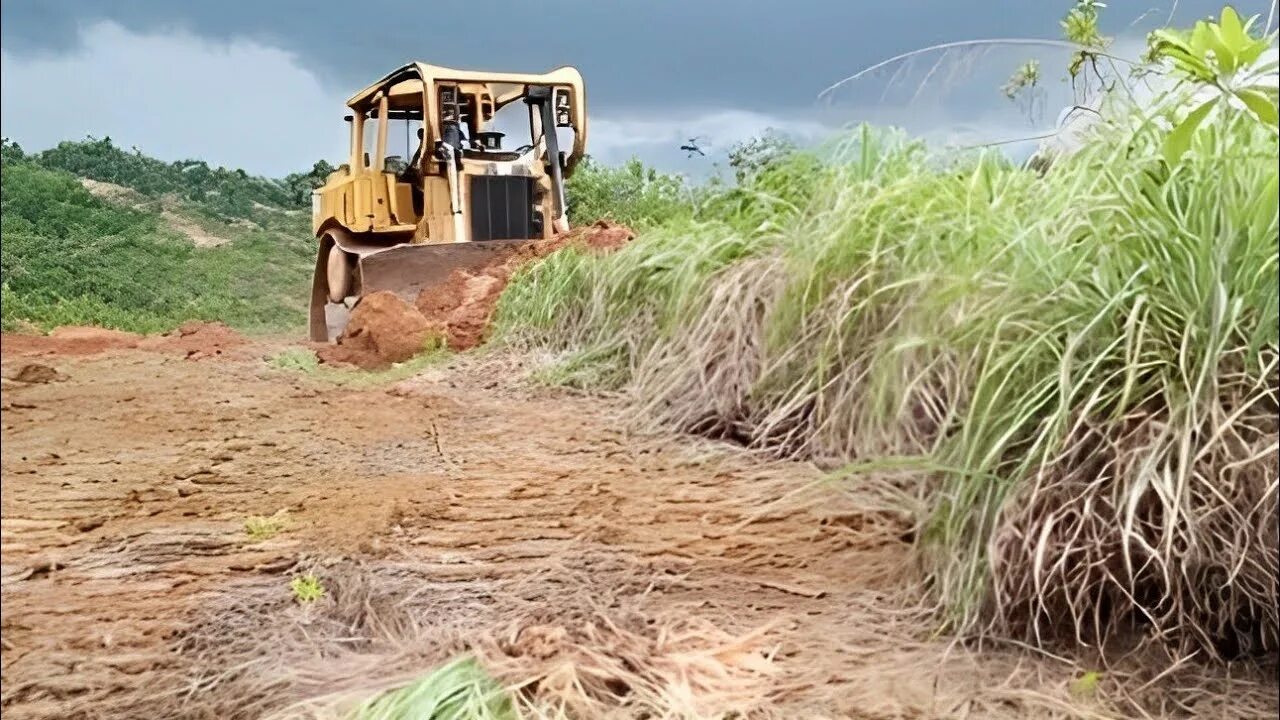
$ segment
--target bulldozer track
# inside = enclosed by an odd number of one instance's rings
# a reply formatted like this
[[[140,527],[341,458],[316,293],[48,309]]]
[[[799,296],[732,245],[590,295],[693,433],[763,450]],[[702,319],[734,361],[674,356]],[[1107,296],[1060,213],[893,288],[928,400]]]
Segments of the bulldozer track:
[[[561,622],[583,597],[602,604],[629,598],[647,613],[703,618],[732,635],[766,629],[767,649],[779,671],[762,690],[771,704],[813,717],[947,717],[962,698],[984,692],[971,681],[976,670],[1004,681],[1023,660],[948,651],[946,642],[929,640],[925,609],[914,600],[908,521],[895,512],[857,507],[805,465],[761,461],[740,450],[676,438],[635,436],[608,401],[489,382],[494,361],[515,375],[519,359],[458,359],[392,385],[354,389],[271,368],[262,359],[282,343],[257,340],[242,352],[205,359],[125,347],[87,356],[33,355],[29,346],[5,342],[5,372],[34,362],[51,366],[57,378],[47,382],[6,381],[3,435],[3,709],[7,718],[146,716],[139,689],[181,675],[190,659],[175,648],[202,616],[251,590],[288,598],[289,573],[305,560],[320,568],[353,561],[433,595],[441,661],[452,647],[444,640],[500,630],[532,607],[543,622]],[[247,517],[286,517],[278,535],[256,540],[245,531]]]

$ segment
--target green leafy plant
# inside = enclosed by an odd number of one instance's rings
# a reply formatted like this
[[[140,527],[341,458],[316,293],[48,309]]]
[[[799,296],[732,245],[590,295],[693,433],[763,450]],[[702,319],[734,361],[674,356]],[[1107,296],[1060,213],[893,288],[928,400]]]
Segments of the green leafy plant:
[[[1099,22],[1099,10],[1106,8],[1105,4],[1096,0],[1077,0],[1060,23],[1065,39],[1082,47],[1072,55],[1068,70],[1071,77],[1076,77],[1086,63],[1095,59],[1098,52],[1104,50],[1110,43],[1110,38],[1101,34]]]
[[[693,211],[692,197],[684,179],[679,176],[661,173],[635,159],[616,167],[603,165],[588,157],[579,164],[574,173],[565,183],[571,223],[582,226],[605,218],[636,228],[641,228],[691,215]]]
[[[512,703],[502,686],[495,680],[470,656],[462,656],[430,672],[405,686],[384,692],[362,703],[350,714],[351,720],[514,720],[517,716]]]
[[[203,201],[182,200],[164,210],[149,201],[141,204],[93,195],[72,172],[51,166],[46,154],[28,155],[12,144],[5,144],[5,160],[0,171],[0,225],[5,247],[0,259],[0,281],[6,287],[2,311],[6,330],[26,324],[44,328],[68,324],[89,324],[141,332],[165,331],[189,320],[219,320],[245,330],[304,327],[310,275],[315,248],[304,215],[291,215],[280,209],[253,209],[261,223],[228,225],[220,232],[232,241],[216,247],[197,247],[171,227],[166,215],[177,215],[197,225],[219,222],[216,213]],[[98,177],[112,177],[113,155],[108,155],[101,166],[85,161]],[[123,154],[128,163],[143,162],[142,173],[149,164],[133,155]],[[70,158],[54,156],[57,161],[78,167]],[[271,196],[248,195],[257,201],[271,201]]]
[[[27,158],[26,154],[18,143],[12,141],[8,138],[2,138],[0,141],[0,164],[24,162]]]
[[[1219,22],[1199,21],[1190,32],[1170,29],[1157,30],[1149,37],[1149,56],[1156,62],[1168,62],[1176,76],[1192,88],[1191,107],[1167,135],[1163,149],[1165,159],[1172,166],[1189,150],[1197,130],[1214,113],[1241,113],[1274,131],[1280,124],[1280,114],[1277,110],[1277,79],[1280,66],[1274,46],[1276,36],[1256,37],[1249,33],[1258,17],[1243,22],[1233,7],[1227,6],[1222,10]]]
[[[295,600],[304,605],[312,603],[324,597],[326,592],[320,580],[312,572],[293,577],[290,583],[290,590]]]
[[[754,176],[776,166],[785,158],[798,152],[799,148],[795,141],[776,129],[768,128],[761,135],[742,142],[730,149],[728,163],[739,183],[745,183]]]
[[[1016,99],[1028,90],[1037,86],[1040,78],[1040,65],[1038,60],[1032,59],[1019,66],[1001,88],[1002,93],[1008,98],[1012,100]]]
[[[317,163],[309,173],[294,174],[283,180],[252,176],[243,170],[211,166],[204,161],[192,159],[166,162],[148,156],[135,147],[131,151],[115,146],[110,137],[90,138],[80,141],[64,141],[34,157],[45,168],[69,171],[78,176],[131,188],[151,197],[173,194],[182,199],[202,204],[216,215],[232,218],[251,218],[262,214],[256,204],[279,208],[305,208],[310,201],[309,192],[332,168],[324,161]]]
[[[1019,66],[1000,88],[1005,97],[1019,106],[1032,122],[1038,121],[1040,112],[1043,108],[1045,94],[1041,90],[1039,86],[1041,75],[1039,60],[1031,59]]]
[[[336,168],[323,159],[314,164],[311,170],[305,173],[293,173],[285,177],[282,182],[286,189],[288,201],[298,207],[305,207],[309,205],[312,191],[322,186],[330,175],[335,172]]]
[[[1097,687],[1102,676],[1100,671],[1090,670],[1083,673],[1078,677],[1072,680],[1070,684],[1070,692],[1077,697],[1091,697],[1095,695],[1097,691]]]

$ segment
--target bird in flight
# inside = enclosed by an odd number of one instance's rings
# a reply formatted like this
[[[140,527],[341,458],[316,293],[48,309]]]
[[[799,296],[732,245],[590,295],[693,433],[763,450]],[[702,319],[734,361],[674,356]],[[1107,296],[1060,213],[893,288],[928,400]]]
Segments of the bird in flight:
[[[699,156],[705,156],[705,153],[698,144],[699,138],[694,137],[689,139],[686,144],[680,146],[680,150],[687,151],[687,157],[693,157],[695,154]]]

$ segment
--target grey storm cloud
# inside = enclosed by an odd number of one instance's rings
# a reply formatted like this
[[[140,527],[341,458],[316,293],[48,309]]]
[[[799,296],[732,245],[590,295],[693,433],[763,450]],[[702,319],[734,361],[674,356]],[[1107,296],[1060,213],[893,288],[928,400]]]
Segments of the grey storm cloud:
[[[153,31],[179,27],[210,39],[250,38],[294,53],[325,81],[347,89],[413,57],[462,67],[548,68],[574,63],[591,79],[592,102],[602,108],[725,107],[762,111],[809,102],[826,84],[899,52],[947,41],[986,37],[1051,37],[1068,3],[1039,0],[785,0],[646,0],[638,3],[597,0],[490,1],[436,0],[429,2],[286,0],[267,2],[173,2],[169,0],[43,0],[39,2],[6,2],[1,9],[0,44],[14,53],[67,51],[78,43],[77,28],[95,20],[111,20],[132,31]],[[1106,15],[1116,33],[1141,16],[1161,17],[1160,4],[1142,0],[1113,0]],[[1176,4],[1178,18],[1185,21],[1215,12],[1220,0],[1184,0]]]
[[[210,78],[210,72],[238,75],[246,88],[243,100],[271,106],[272,86],[300,111],[339,102],[354,90],[411,58],[457,67],[537,71],[572,63],[584,72],[595,130],[591,143],[613,161],[635,153],[669,167],[679,167],[678,141],[698,134],[719,149],[772,125],[810,136],[820,127],[864,118],[899,124],[924,134],[947,125],[1022,133],[1026,124],[998,93],[998,84],[1026,55],[1025,49],[989,53],[956,92],[920,91],[911,77],[873,78],[852,88],[841,98],[849,109],[833,121],[815,106],[816,95],[825,87],[888,56],[937,43],[989,37],[1054,37],[1068,3],[1043,0],[784,0],[647,0],[638,3],[597,0],[490,1],[434,0],[427,2],[292,0],[257,1],[85,0],[9,1],[0,6],[0,47],[4,54],[4,134],[38,145],[51,143],[53,131],[127,135],[148,151],[218,157],[218,118],[196,120],[186,112],[187,134],[166,135],[164,116],[181,117],[158,86],[145,90],[123,86],[183,79],[217,88],[220,105],[199,106],[199,98],[183,98],[207,114],[232,113],[238,106],[236,77]],[[91,100],[69,103],[88,118],[118,118],[110,128],[44,120],[43,114],[67,112],[66,87],[50,88],[55,75],[93,74],[88,62],[114,66],[118,77],[92,79],[119,87],[132,108],[149,97],[154,122],[143,122],[145,135],[124,118],[132,111],[107,88],[90,87]],[[1220,0],[1111,1],[1105,15],[1108,33],[1139,39],[1174,10],[1178,24],[1217,12]],[[262,144],[262,153],[227,158],[258,172],[281,172],[301,163],[303,150]],[[1267,13],[1268,0],[1235,3],[1243,13]],[[154,68],[136,53],[157,54]],[[899,114],[885,109],[898,104],[910,109]],[[916,74],[933,78],[926,63]]]

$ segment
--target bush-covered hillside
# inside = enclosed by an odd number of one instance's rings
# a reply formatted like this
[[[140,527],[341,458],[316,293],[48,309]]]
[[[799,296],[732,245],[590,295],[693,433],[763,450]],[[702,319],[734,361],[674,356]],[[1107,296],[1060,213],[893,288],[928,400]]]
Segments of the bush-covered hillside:
[[[4,142],[2,176],[2,239],[3,324],[6,330],[26,324],[43,328],[63,324],[93,324],[138,331],[159,331],[192,319],[219,320],[248,329],[295,328],[303,326],[313,248],[305,202],[310,189],[329,169],[319,162],[312,172],[274,181],[193,161],[166,163],[135,152],[125,152],[106,139],[64,143],[45,152],[27,155],[16,143]]]

